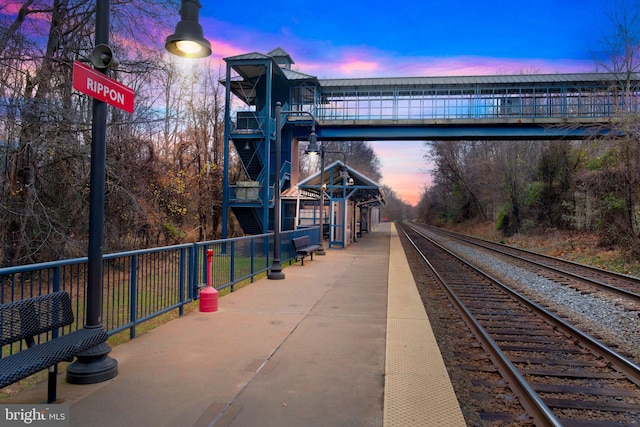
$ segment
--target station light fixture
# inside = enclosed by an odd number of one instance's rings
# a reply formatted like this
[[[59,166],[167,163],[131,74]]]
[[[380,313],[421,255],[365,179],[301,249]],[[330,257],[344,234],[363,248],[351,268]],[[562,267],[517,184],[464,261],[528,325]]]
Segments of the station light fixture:
[[[180,11],[181,19],[177,25],[174,33],[166,38],[165,47],[169,52],[178,56],[190,58],[204,58],[212,54],[210,42],[204,38],[202,27],[199,22],[199,10],[202,6],[198,0],[183,0]]]

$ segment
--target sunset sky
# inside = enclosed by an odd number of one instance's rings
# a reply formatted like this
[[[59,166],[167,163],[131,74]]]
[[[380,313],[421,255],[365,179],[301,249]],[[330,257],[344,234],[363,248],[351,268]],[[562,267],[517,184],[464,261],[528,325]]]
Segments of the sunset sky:
[[[611,17],[619,0],[494,0],[488,1],[436,0],[385,2],[374,0],[327,1],[289,0],[227,2],[208,0],[202,1],[201,20],[206,37],[211,41],[214,57],[221,58],[254,51],[264,53],[280,46],[292,56],[296,70],[322,78],[357,77],[443,76],[497,74],[588,72],[595,70],[596,57],[602,57],[604,38],[612,36]],[[372,146],[382,161],[383,183],[389,185],[406,202],[416,204],[424,186],[430,181],[422,142],[373,142]],[[636,11],[640,2],[634,1]]]

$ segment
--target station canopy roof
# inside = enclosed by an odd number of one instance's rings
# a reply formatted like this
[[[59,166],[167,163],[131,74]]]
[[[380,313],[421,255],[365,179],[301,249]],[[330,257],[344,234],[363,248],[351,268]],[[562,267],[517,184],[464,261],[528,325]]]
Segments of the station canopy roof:
[[[380,185],[356,170],[352,168],[340,161],[337,161],[325,167],[324,180],[321,184],[320,171],[299,182],[297,186],[299,190],[305,193],[314,195],[319,198],[320,186],[325,185],[325,192],[332,198],[342,198],[345,187],[345,179],[341,176],[341,172],[346,171],[349,176],[348,183],[346,186],[346,194],[348,199],[355,202],[360,205],[367,204],[373,206],[384,204],[384,195]]]

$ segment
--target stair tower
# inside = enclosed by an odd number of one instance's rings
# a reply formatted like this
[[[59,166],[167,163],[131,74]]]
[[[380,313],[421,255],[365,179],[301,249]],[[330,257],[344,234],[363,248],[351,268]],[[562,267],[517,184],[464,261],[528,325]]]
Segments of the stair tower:
[[[309,134],[311,119],[297,120],[294,124],[282,119],[281,140],[281,153],[275,153],[276,124],[275,109],[276,103],[280,102],[284,111],[306,111],[315,105],[315,94],[319,92],[319,83],[316,77],[290,70],[294,60],[283,50],[278,48],[266,54],[255,52],[226,58],[225,99],[225,125],[223,211],[222,229],[224,238],[227,232],[229,209],[233,212],[245,234],[262,234],[274,229],[273,218],[274,191],[284,191],[297,181],[297,137]],[[231,147],[234,148],[241,170],[230,172]],[[275,171],[275,155],[281,155],[281,171]],[[274,189],[276,173],[280,174],[280,189]],[[281,224],[283,230],[292,228],[294,224]]]

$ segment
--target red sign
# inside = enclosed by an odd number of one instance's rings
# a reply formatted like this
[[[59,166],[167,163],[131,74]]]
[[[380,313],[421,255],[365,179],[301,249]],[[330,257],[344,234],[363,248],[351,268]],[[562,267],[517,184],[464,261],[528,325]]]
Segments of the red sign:
[[[73,88],[87,95],[128,112],[133,114],[134,108],[134,91],[130,88],[94,69],[75,60],[73,72]]]

